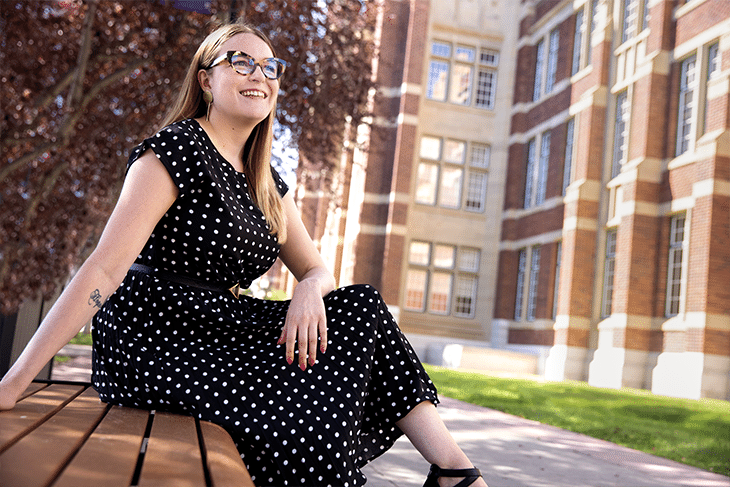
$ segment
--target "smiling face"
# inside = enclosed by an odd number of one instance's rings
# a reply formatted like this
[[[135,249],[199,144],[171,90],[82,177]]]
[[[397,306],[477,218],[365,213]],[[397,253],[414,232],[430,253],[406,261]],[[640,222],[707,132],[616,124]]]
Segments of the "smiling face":
[[[232,68],[228,61],[224,61],[218,65],[206,70],[201,69],[198,73],[198,79],[203,90],[213,92],[213,102],[210,114],[211,121],[224,118],[233,121],[256,125],[270,114],[275,106],[279,88],[279,81],[266,78],[260,67],[256,66],[253,72],[246,75],[242,75]],[[244,33],[235,35],[222,44],[217,52],[216,57],[223,55],[228,51],[243,51],[258,61],[273,57],[273,53],[264,40],[251,33]]]

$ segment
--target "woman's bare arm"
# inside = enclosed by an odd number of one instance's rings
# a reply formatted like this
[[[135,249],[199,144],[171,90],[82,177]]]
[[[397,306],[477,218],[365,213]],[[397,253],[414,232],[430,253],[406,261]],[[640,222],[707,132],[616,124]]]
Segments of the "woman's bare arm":
[[[335,281],[305,228],[291,194],[287,193],[284,198],[284,204],[287,220],[287,240],[281,249],[280,258],[298,281],[286,319],[285,325],[279,340],[280,344],[286,343],[286,358],[289,363],[293,363],[295,343],[299,351],[299,366],[304,370],[308,362],[310,366],[315,363],[317,352],[317,338],[320,338],[320,352],[325,352],[327,341],[327,326],[324,304],[322,298],[335,288]]]
[[[163,165],[152,152],[148,151],[131,166],[115,209],[109,219],[95,250],[78,271],[52,308],[16,362],[0,382],[0,410],[12,408],[19,397],[44,366],[96,313],[110,294],[116,290],[151,234],[156,224],[174,202],[178,191]]]

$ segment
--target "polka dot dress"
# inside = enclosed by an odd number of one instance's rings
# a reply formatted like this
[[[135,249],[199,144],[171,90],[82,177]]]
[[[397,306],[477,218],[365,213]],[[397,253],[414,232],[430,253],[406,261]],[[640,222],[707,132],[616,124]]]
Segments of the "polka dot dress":
[[[367,481],[359,468],[386,451],[402,433],[394,424],[422,401],[438,402],[434,386],[376,290],[366,285],[349,286],[333,291],[324,298],[328,320],[328,348],[306,372],[285,361],[285,346],[277,344],[290,302],[262,300],[184,285],[132,270],[94,318],[93,383],[102,400],[113,404],[183,413],[220,424],[230,433],[257,486],[361,486]],[[279,247],[262,214],[249,198],[246,178],[221,157],[196,120],[185,120],[172,125],[137,146],[130,158],[130,166],[149,148],[159,157],[180,191],[177,200],[162,218],[138,258],[137,263],[226,288],[240,281],[242,289],[268,270],[278,256]],[[272,168],[281,195],[289,189]]]

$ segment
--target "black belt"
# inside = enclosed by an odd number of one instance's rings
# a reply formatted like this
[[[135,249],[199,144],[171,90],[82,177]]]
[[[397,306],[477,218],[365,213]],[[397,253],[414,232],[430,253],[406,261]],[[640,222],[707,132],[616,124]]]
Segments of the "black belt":
[[[140,272],[160,279],[179,284],[198,288],[211,291],[223,293],[230,292],[238,299],[241,293],[240,283],[237,283],[230,288],[212,285],[208,282],[162,270],[158,270],[143,264],[134,263],[129,270]]]

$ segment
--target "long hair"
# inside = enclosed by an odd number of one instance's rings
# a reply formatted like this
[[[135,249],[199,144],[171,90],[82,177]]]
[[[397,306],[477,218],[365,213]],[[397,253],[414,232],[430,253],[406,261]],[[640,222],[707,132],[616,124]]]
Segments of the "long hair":
[[[263,213],[270,228],[270,233],[277,236],[279,242],[284,243],[286,239],[286,219],[282,199],[278,192],[270,167],[274,119],[276,111],[275,107],[267,117],[255,126],[245,145],[243,165],[245,175],[249,180],[251,191],[250,196]],[[207,105],[203,99],[203,91],[198,80],[198,70],[207,68],[212,63],[220,46],[229,39],[239,34],[250,33],[262,39],[276,56],[273,46],[265,34],[256,28],[241,22],[220,26],[202,42],[193,58],[174,104],[162,123],[161,127],[189,118],[198,118],[206,115]]]

